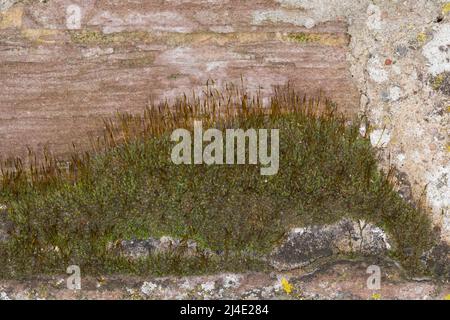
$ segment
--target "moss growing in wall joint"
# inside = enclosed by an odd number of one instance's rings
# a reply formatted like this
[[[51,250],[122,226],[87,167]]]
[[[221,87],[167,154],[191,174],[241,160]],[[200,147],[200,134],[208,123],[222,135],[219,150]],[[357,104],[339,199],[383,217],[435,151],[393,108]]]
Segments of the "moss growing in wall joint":
[[[320,41],[321,39],[320,35],[307,33],[290,33],[288,36],[289,39],[293,41],[301,43],[316,42]]]
[[[155,274],[160,275],[261,270],[268,268],[263,259],[292,227],[334,223],[344,218],[367,221],[382,227],[392,238],[392,255],[412,273],[424,272],[420,257],[432,245],[433,237],[430,220],[424,211],[407,203],[395,192],[389,175],[379,171],[375,152],[368,138],[360,136],[360,121],[350,122],[336,111],[333,103],[319,99],[308,99],[290,90],[276,90],[268,107],[263,105],[261,97],[249,94],[243,89],[229,86],[223,91],[207,87],[203,99],[182,97],[174,104],[152,105],[141,115],[118,114],[116,118],[106,122],[104,136],[89,154],[73,154],[67,171],[61,169],[56,158],[47,155],[43,163],[32,162],[28,171],[23,165],[24,161],[15,161],[10,171],[3,165],[0,183],[0,203],[7,205],[13,226],[11,238],[7,244],[0,244],[0,277],[21,274],[61,273],[70,264],[78,264],[86,274],[109,273]],[[176,165],[169,159],[174,143],[169,137],[175,128],[192,129],[192,119],[203,119],[203,128],[280,129],[280,165],[278,174],[262,177],[259,166],[249,164],[237,165]],[[158,237],[162,235],[194,240],[203,248],[224,253],[220,258],[202,256],[185,259],[179,256],[157,257],[134,261],[112,254],[109,244],[119,242],[124,239]],[[242,255],[251,252],[254,260]]]
[[[78,31],[70,31],[71,41],[76,44],[89,45],[110,45],[127,43],[134,42],[148,42],[151,38],[149,33],[142,31],[128,31],[106,34],[100,31],[94,30],[84,30]]]
[[[283,40],[300,44],[315,44],[329,46],[341,46],[348,45],[349,39],[348,35],[343,34],[325,33],[309,33],[301,32],[299,33],[290,33],[286,36],[281,37]]]

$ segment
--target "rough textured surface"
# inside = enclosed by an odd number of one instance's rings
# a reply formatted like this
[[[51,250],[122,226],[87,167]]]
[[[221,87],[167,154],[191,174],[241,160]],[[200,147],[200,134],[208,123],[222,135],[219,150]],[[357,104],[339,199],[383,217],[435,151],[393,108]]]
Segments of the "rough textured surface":
[[[19,1],[16,0],[0,0],[0,11],[3,11],[8,9],[15,3]]]
[[[351,70],[361,92],[361,111],[366,114],[372,125],[370,135],[372,143],[379,148],[384,158],[384,164],[394,165],[402,174],[404,179],[411,187],[414,198],[419,199],[424,193],[433,213],[433,220],[441,229],[443,239],[450,240],[449,198],[450,191],[448,145],[448,112],[449,98],[433,86],[432,80],[434,74],[448,68],[448,54],[445,48],[449,45],[448,40],[449,13],[443,10],[444,1],[373,1],[358,1],[361,7],[356,6],[346,13],[352,38],[350,45],[351,51],[348,58],[352,65]],[[433,55],[436,46],[441,47],[439,55]]]
[[[208,79],[214,79],[219,87],[226,82],[240,83],[242,76],[248,89],[255,91],[260,88],[264,96],[270,94],[274,85],[282,85],[290,81],[293,87],[313,95],[321,90],[350,112],[357,112],[359,99],[356,87],[352,81],[346,57],[349,39],[346,24],[338,21],[331,21],[309,29],[299,25],[281,22],[274,25],[269,21],[253,22],[252,13],[259,9],[269,10],[278,6],[270,1],[240,2],[236,5],[228,1],[216,1],[212,4],[207,1],[80,1],[55,0],[44,2],[32,1],[14,6],[3,12],[0,24],[0,84],[2,91],[0,98],[0,155],[24,154],[26,144],[39,149],[47,142],[55,152],[67,151],[70,141],[84,143],[88,131],[93,131],[101,125],[99,118],[120,111],[142,112],[149,100],[158,101],[175,98],[182,94],[201,93]],[[79,4],[81,11],[81,29],[68,29],[66,22],[66,8],[71,4]]]
[[[386,234],[381,229],[363,221],[356,222],[346,219],[332,225],[316,226],[309,226],[305,228],[297,228],[292,230],[287,236],[285,240],[272,254],[269,260],[272,265],[279,270],[286,270],[295,269],[310,264],[318,259],[339,254],[351,254],[381,256],[385,255],[390,247]]]
[[[439,276],[440,278],[450,280],[450,246],[444,241],[442,241],[439,243],[430,250],[424,254],[422,258],[423,262],[427,264],[428,268],[435,274]]]
[[[334,299],[338,300],[347,299],[434,299],[441,300],[448,296],[450,288],[448,284],[434,283],[425,279],[417,280],[404,280],[397,269],[390,265],[374,261],[373,263],[380,264],[381,272],[381,286],[380,290],[367,289],[367,279],[370,274],[366,273],[369,263],[361,262],[338,262],[322,268],[307,272],[300,270],[287,273],[279,273],[223,274],[204,276],[151,278],[113,277],[81,278],[81,291],[66,289],[66,276],[30,279],[26,281],[0,280],[0,299]]]
[[[292,229],[280,245],[276,247],[270,255],[261,258],[277,270],[291,270],[310,265],[325,258],[334,258],[345,255],[385,257],[391,247],[387,236],[383,230],[371,224],[361,220],[356,222],[348,219],[344,219],[334,224]],[[159,239],[154,238],[117,241],[115,244],[110,244],[111,254],[117,254],[134,259],[142,258],[162,253],[175,252],[189,256],[202,255],[220,255],[220,252],[214,252],[200,248],[194,240],[183,240],[164,236]],[[434,251],[430,251],[424,259],[426,263],[438,264],[435,268],[441,276],[443,273],[442,264],[448,262],[448,258],[439,256],[448,248],[435,248]]]
[[[370,122],[371,128],[367,131],[374,146],[379,147],[384,160],[384,165],[394,165],[402,174],[404,182],[411,186],[413,197],[418,200],[424,193],[433,213],[433,221],[441,230],[442,239],[450,241],[450,224],[449,203],[450,196],[448,123],[450,99],[447,93],[448,85],[446,73],[450,70],[449,39],[450,13],[447,1],[408,0],[404,1],[376,0],[338,1],[276,0],[284,10],[297,10],[297,16],[303,19],[308,18],[318,24],[338,18],[348,22],[348,31],[351,37],[350,48],[347,58],[351,65],[350,70],[361,94],[360,109]]]
[[[69,140],[82,141],[86,131],[98,129],[99,117],[117,110],[140,111],[149,99],[172,98],[183,91],[200,88],[209,76],[219,80],[237,80],[244,74],[247,83],[268,92],[272,85],[292,80],[297,88],[310,91],[322,89],[340,104],[367,117],[372,126],[360,129],[380,151],[384,166],[395,165],[400,192],[407,200],[418,199],[423,195],[432,212],[432,218],[444,241],[423,258],[433,261],[440,274],[448,274],[450,228],[449,201],[450,197],[448,124],[450,100],[450,60],[449,53],[450,11],[446,0],[271,0],[254,2],[201,0],[137,1],[24,1],[13,6],[14,0],[0,0],[0,155],[21,154],[24,143],[37,148],[48,142],[58,151],[64,151]],[[176,284],[165,291],[158,279],[136,282],[126,291],[126,281],[105,290],[96,290],[96,279],[91,279],[92,290],[72,293],[55,286],[47,290],[40,281],[25,283],[1,282],[0,297],[44,297],[83,297],[175,298],[182,292]],[[316,273],[310,282],[299,280],[306,298],[368,298],[371,294],[358,287],[366,277],[365,269],[336,265],[320,276]],[[193,278],[201,289],[193,292],[200,297],[259,297],[271,292],[277,277],[265,275],[242,275],[252,285],[228,295],[214,291],[219,276]],[[386,275],[389,285],[382,287],[382,298],[441,298],[440,287],[427,282],[405,282]],[[65,15],[68,3],[79,4],[82,9],[81,30],[67,30]],[[215,292],[207,295],[199,292]]]
[[[209,76],[221,81],[236,81],[242,74],[253,88],[262,85],[264,93],[270,91],[271,86],[292,80],[296,87],[311,92],[321,89],[348,110],[359,110],[369,118],[372,127],[366,133],[385,159],[384,165],[393,164],[403,176],[402,181],[411,186],[413,198],[418,199],[423,193],[432,210],[434,223],[441,229],[443,239],[449,240],[450,233],[449,196],[450,192],[448,131],[449,99],[448,87],[450,14],[446,1],[408,0],[404,1],[364,0],[351,1],[307,0],[227,1],[74,1],[28,1],[11,6],[15,1],[2,0],[0,4],[0,68],[2,93],[0,97],[0,152],[2,156],[24,153],[24,143],[37,148],[48,142],[58,151],[67,150],[67,142],[74,139],[83,144],[86,131],[95,131],[99,124],[98,117],[111,114],[114,110],[131,111],[141,110],[149,99],[172,98],[181,92],[199,89]],[[80,30],[67,30],[66,8],[70,4],[79,4],[81,9]]]

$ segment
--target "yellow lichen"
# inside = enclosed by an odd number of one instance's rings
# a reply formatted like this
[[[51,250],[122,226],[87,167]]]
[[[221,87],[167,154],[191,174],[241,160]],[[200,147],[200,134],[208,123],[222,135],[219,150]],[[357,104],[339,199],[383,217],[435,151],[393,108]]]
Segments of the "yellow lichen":
[[[15,6],[2,13],[0,13],[0,29],[13,28],[19,28],[22,26],[23,8],[22,6]]]
[[[444,300],[450,301],[450,294],[447,294],[444,298]]]
[[[444,4],[442,8],[442,12],[444,15],[450,12],[450,2],[448,2]]]
[[[138,31],[130,32],[121,32],[109,34],[106,34],[100,31],[94,30],[83,30],[79,31],[71,31],[71,38],[72,42],[79,44],[83,44],[87,45],[94,44],[92,45],[112,44],[116,43],[120,44],[125,43],[138,41],[139,42],[146,42],[149,37],[149,33],[145,32]]]
[[[381,298],[381,294],[377,293],[373,293],[371,297],[372,300],[380,300]]]
[[[427,35],[423,32],[422,32],[418,34],[417,37],[417,41],[421,44],[425,43],[427,39]]]
[[[439,90],[444,82],[445,76],[443,73],[441,73],[434,78],[432,82],[432,86],[434,90]]]
[[[320,36],[318,34],[308,33],[292,33],[288,35],[288,38],[294,41],[303,43],[312,42],[316,42],[320,40]]]
[[[329,33],[306,33],[300,32],[302,33],[291,33],[286,36],[282,36],[282,40],[305,44],[313,43],[317,43],[321,45],[333,46],[337,46],[346,45],[348,42],[348,38],[345,36]]]
[[[288,280],[286,278],[282,278],[281,280],[281,284],[283,289],[286,293],[287,294],[291,294],[294,288],[292,284],[290,284]]]

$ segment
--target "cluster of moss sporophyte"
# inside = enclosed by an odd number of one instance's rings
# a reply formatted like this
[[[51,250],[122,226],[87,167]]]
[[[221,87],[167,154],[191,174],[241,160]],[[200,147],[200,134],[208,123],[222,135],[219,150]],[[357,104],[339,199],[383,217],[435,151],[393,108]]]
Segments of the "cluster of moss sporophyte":
[[[279,169],[279,129],[258,129],[250,128],[244,131],[243,129],[226,129],[224,133],[216,128],[210,128],[203,132],[202,121],[194,121],[193,128],[193,139],[191,134],[187,129],[181,128],[174,130],[171,135],[171,140],[178,143],[172,148],[171,157],[173,164],[185,164],[189,165],[194,164],[221,165],[225,164],[230,165],[239,165],[246,164],[261,165],[260,171],[261,175],[273,175],[277,173]]]
[[[276,89],[268,107],[263,105],[260,95],[250,95],[242,87],[228,86],[221,91],[208,86],[202,97],[182,97],[175,102],[149,106],[142,115],[118,114],[115,118],[107,120],[103,137],[92,139],[92,150],[84,153],[76,152],[64,164],[47,152],[41,160],[31,153],[28,161],[16,159],[3,164],[0,186],[0,202],[8,206],[8,218],[13,225],[8,242],[0,244],[0,272],[2,277],[46,273],[64,273],[68,265],[79,265],[84,274],[113,273],[153,274],[157,275],[210,273],[220,271],[262,270],[269,268],[262,258],[274,248],[290,228],[316,224],[332,223],[346,217],[372,222],[387,231],[393,242],[392,255],[413,273],[422,272],[421,256],[432,244],[431,224],[425,212],[407,203],[395,192],[389,177],[378,170],[376,154],[367,138],[360,135],[358,120],[350,122],[336,111],[332,103],[323,99],[307,99],[288,88]],[[204,128],[231,129],[279,129],[279,169],[275,175],[260,175],[260,167],[247,163],[236,165],[175,165],[170,156],[175,143],[169,138],[174,129],[181,128],[191,131],[195,120],[201,120]],[[187,255],[179,252],[155,254],[141,259],[134,259],[111,252],[111,245],[126,239],[165,236],[194,240],[202,248],[215,254]]]

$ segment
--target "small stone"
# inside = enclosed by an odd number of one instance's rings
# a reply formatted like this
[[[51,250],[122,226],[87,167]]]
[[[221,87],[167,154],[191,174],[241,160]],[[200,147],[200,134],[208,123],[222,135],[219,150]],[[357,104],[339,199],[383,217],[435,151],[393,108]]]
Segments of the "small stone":
[[[388,80],[388,74],[382,67],[380,62],[376,57],[372,57],[368,62],[367,70],[371,79],[379,84]]]
[[[436,276],[446,279],[450,279],[450,247],[445,241],[441,241],[428,251],[425,252],[421,258],[427,266],[430,271]]]
[[[0,12],[5,11],[15,4],[16,3],[20,1],[18,0],[0,0]]]
[[[450,24],[445,24],[440,26],[433,36],[433,40],[426,44],[423,49],[423,54],[428,61],[428,70],[434,77],[441,73],[450,71],[450,61],[448,51],[447,53],[445,49],[450,42]],[[444,50],[441,49],[444,48]]]
[[[146,295],[150,295],[152,293],[156,290],[160,288],[159,287],[157,284],[150,282],[144,282],[141,287],[141,292]]]
[[[159,239],[150,238],[143,240],[122,240],[120,243],[120,252],[123,256],[135,259],[146,257],[151,254],[157,252],[160,245]]]
[[[274,250],[269,259],[270,264],[278,270],[289,270],[301,267],[309,264],[318,259],[327,257],[341,253],[355,253],[365,255],[382,255],[388,251],[391,247],[387,236],[383,230],[369,223],[362,221],[353,221],[349,219],[343,219],[335,224],[320,226],[311,226],[304,228],[297,228],[292,230],[283,244]]]
[[[380,30],[382,27],[381,18],[382,20],[381,12],[380,8],[376,5],[370,4],[367,9],[367,14],[368,16],[366,24],[369,29],[372,30]]]
[[[308,29],[310,29],[314,27],[316,23],[315,22],[313,19],[310,18],[306,20],[304,24],[304,26]]]
[[[408,51],[408,47],[403,45],[400,45],[396,47],[395,52],[398,56],[402,57],[406,56],[406,55]]]
[[[6,293],[7,292],[0,292],[0,300],[11,300],[9,297]]]
[[[386,66],[391,65],[392,65],[393,61],[392,60],[388,58],[388,59],[385,60],[385,65],[388,65]]]
[[[206,292],[212,292],[215,288],[215,283],[214,281],[211,281],[207,282],[203,284],[201,284],[201,289]]]
[[[402,163],[406,158],[405,154],[401,153],[397,155],[397,158],[400,163]]]
[[[235,288],[239,286],[240,282],[240,276],[232,274],[228,274],[230,275],[226,275],[223,280],[223,287],[227,289],[230,288]]]
[[[390,100],[396,102],[394,101],[398,101],[401,98],[402,92],[399,86],[394,86],[390,88],[389,91]]]
[[[381,91],[380,96],[381,96],[381,100],[384,102],[388,102],[390,99],[390,97],[389,92],[385,91]]]

